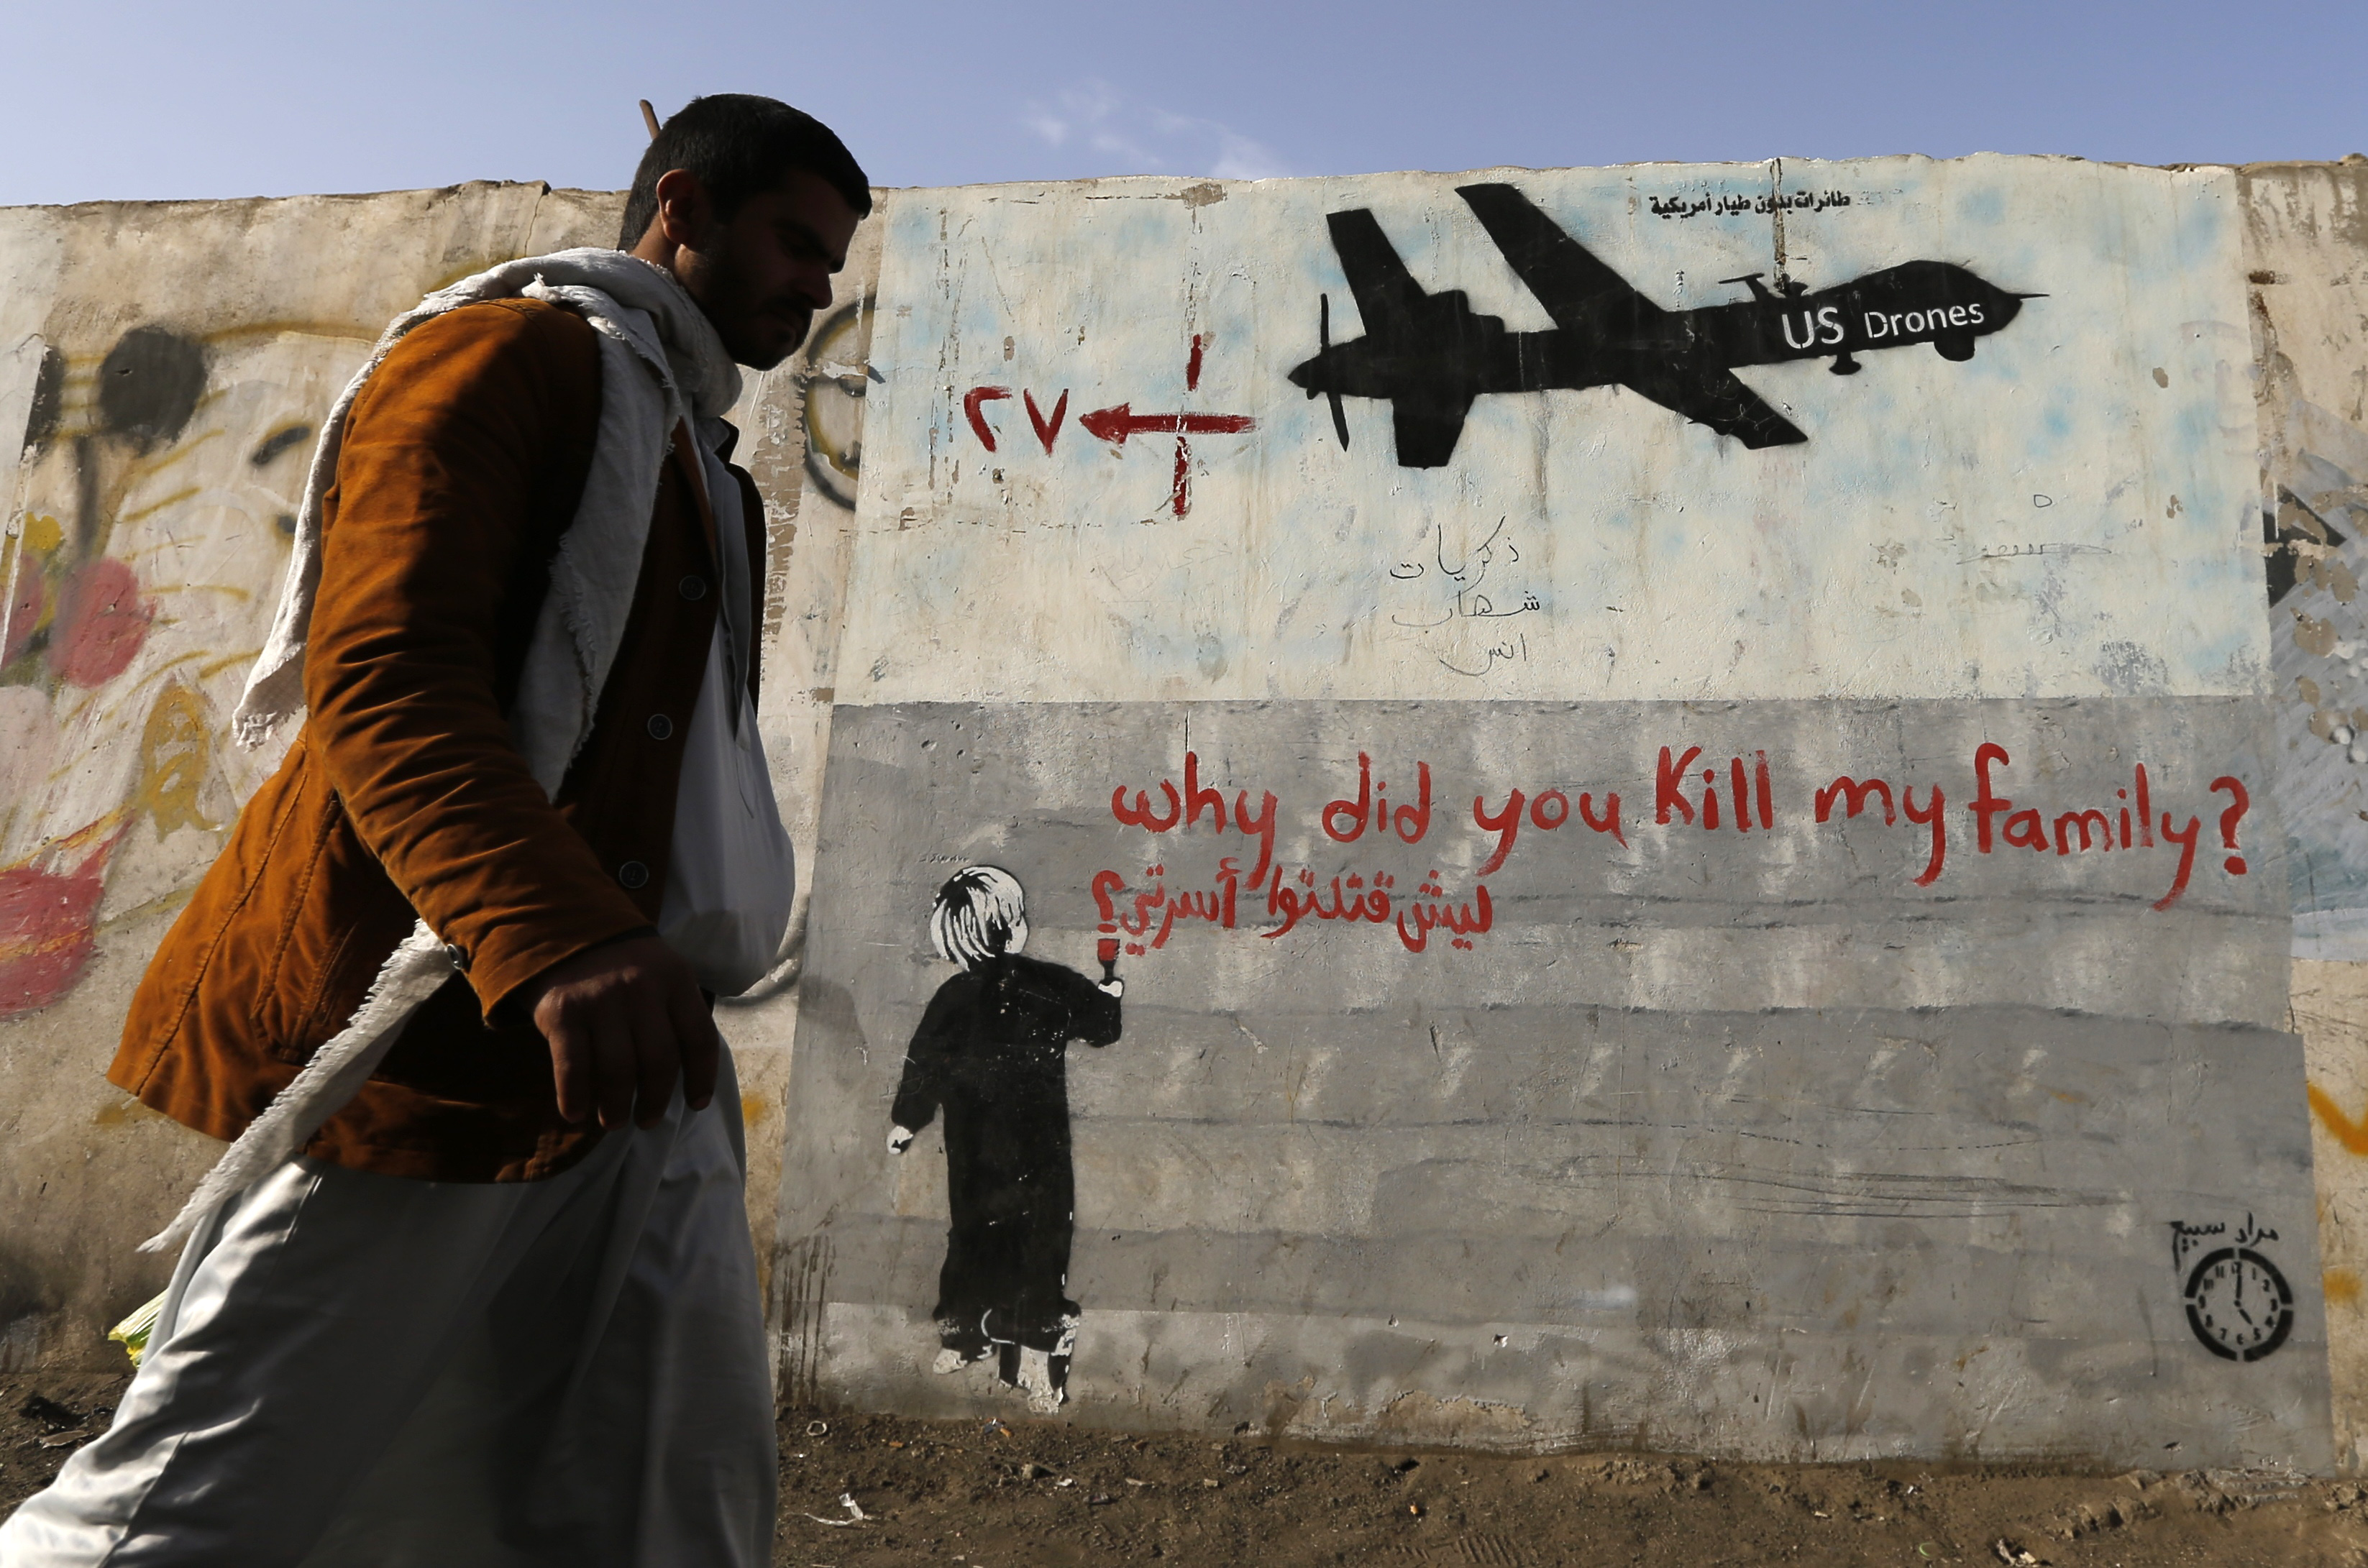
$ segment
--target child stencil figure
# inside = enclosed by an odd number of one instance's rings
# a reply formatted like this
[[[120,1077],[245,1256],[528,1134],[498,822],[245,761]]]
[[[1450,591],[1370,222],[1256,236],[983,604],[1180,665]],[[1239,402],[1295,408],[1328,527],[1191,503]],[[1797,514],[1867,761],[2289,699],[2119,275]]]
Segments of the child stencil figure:
[[[941,1345],[935,1369],[947,1373],[995,1353],[1001,1381],[1027,1393],[1033,1407],[1046,1413],[1062,1404],[1081,1308],[1064,1293],[1074,1228],[1074,1184],[1064,1053],[1071,1040],[1101,1048],[1120,1039],[1122,983],[1109,961],[1099,983],[1063,966],[1019,956],[1029,934],[1022,887],[1008,870],[983,864],[960,870],[939,890],[929,928],[937,952],[963,970],[938,989],[913,1037],[894,1105],[889,1149],[901,1155],[919,1131],[942,1111],[951,1221],[935,1316]]]

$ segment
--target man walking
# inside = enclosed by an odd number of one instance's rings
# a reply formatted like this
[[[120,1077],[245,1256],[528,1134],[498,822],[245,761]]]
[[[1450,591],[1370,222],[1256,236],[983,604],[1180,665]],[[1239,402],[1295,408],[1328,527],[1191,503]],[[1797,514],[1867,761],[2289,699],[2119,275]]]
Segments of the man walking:
[[[110,1427],[0,1528],[0,1568],[168,1564],[757,1564],[769,1562],[774,1502],[773,1415],[745,1209],[738,1093],[701,994],[742,991],[774,962],[793,880],[756,730],[763,530],[754,483],[728,462],[739,364],[769,369],[799,346],[871,199],[863,172],[826,127],[769,98],[700,98],[665,125],[637,171],[619,251],[580,250],[507,264],[438,292],[393,326],[324,429],[279,615],[239,713],[250,743],[302,706],[304,725],[160,949],[135,998],[109,1078],[155,1109],[234,1144],[169,1233],[188,1235],[146,1358]]]

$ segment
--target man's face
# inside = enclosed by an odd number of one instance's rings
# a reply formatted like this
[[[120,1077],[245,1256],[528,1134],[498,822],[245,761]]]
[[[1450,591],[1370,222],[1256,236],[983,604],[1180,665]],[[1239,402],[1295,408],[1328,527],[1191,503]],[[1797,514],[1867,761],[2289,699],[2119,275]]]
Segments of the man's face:
[[[729,221],[708,221],[696,243],[683,245],[673,262],[677,276],[705,312],[735,361],[757,369],[769,369],[789,356],[803,340],[814,312],[827,308],[832,299],[831,277],[841,269],[859,218],[831,184],[804,170],[792,170],[781,186],[746,199]]]

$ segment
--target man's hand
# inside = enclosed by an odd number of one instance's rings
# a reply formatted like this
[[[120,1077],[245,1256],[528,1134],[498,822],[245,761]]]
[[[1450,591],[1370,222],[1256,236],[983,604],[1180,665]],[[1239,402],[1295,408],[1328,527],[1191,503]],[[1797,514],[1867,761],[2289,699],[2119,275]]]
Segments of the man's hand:
[[[889,1152],[894,1154],[902,1154],[911,1144],[916,1135],[915,1131],[900,1126],[893,1127],[887,1142]]]
[[[711,1102],[718,1075],[720,1040],[689,965],[655,936],[638,936],[599,945],[555,965],[522,988],[521,995],[551,1050],[559,1109],[571,1124],[595,1110],[603,1129],[621,1126],[631,1115],[644,1128],[663,1119],[679,1073],[689,1109],[702,1109]]]

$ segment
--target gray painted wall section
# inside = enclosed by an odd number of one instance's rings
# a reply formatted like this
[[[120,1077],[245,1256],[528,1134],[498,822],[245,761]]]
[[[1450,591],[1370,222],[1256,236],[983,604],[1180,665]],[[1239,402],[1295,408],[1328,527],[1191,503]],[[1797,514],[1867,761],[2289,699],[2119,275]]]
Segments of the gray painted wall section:
[[[944,1160],[933,1128],[899,1159],[883,1145],[905,1040],[949,967],[929,949],[924,923],[936,886],[963,862],[1002,864],[1030,890],[1031,953],[1092,971],[1100,869],[1144,888],[1213,890],[1223,858],[1249,871],[1256,844],[1202,821],[1158,835],[1114,818],[1109,790],[1181,786],[1188,747],[1204,786],[1276,795],[1282,886],[1390,875],[1397,911],[1429,873],[1461,908],[1498,838],[1473,823],[1475,794],[1495,812],[1510,788],[1621,796],[1624,846],[1579,825],[1525,829],[1491,876],[1492,927],[1459,952],[1440,929],[1419,954],[1389,925],[1308,918],[1278,937],[1266,894],[1236,891],[1235,927],[1192,916],[1158,949],[1126,957],[1126,1034],[1107,1051],[1069,1050],[1079,1222],[1069,1290],[1086,1309],[1069,1393],[1079,1420],[1530,1446],[1634,1442],[1743,1456],[2075,1453],[2118,1461],[2327,1463],[2328,1390],[2299,1041],[2285,1032],[2283,835],[2261,790],[2238,828],[2247,873],[2227,873],[2212,778],[2259,777],[2266,715],[2241,699],[1681,705],[1389,703],[917,705],[837,713],[814,877],[816,908],[792,1077],[782,1201],[792,1384],[883,1407],[951,1414],[992,1402],[985,1369],[933,1376],[930,1312],[945,1229]],[[2055,816],[2115,800],[2145,762],[2155,816],[2209,819],[2185,894],[2162,911],[2179,849],[1976,850],[1972,757],[1985,740],[2008,748],[1995,789]],[[2172,1222],[2242,1227],[2250,1216],[2296,1296],[2286,1345],[2251,1364],[2209,1354],[2187,1324]],[[1658,747],[1699,745],[1726,790],[1730,758],[1768,753],[1772,830],[1652,822]],[[1433,815],[1423,835],[1334,843],[1318,827],[1326,801],[1356,795],[1360,750],[1392,798],[1429,762]],[[1839,772],[1943,790],[1948,858],[1929,887],[1930,827],[1815,811],[1815,794]]]

